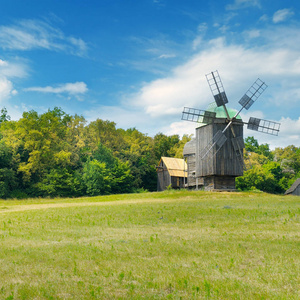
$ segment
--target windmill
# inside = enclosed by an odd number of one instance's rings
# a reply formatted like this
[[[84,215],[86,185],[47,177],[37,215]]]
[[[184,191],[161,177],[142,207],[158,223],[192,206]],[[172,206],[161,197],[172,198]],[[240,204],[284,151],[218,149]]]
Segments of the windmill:
[[[196,122],[200,125],[196,130],[196,139],[191,144],[187,144],[184,151],[184,155],[187,154],[186,158],[190,159],[190,164],[187,160],[188,170],[188,185],[203,185],[205,190],[235,190],[235,177],[243,175],[244,164],[243,157],[244,142],[243,137],[243,128],[246,124],[248,129],[277,136],[280,128],[280,123],[275,122],[252,117],[247,122],[243,122],[240,115],[243,109],[249,109],[264,91],[268,86],[258,78],[247,91],[239,101],[241,106],[240,110],[236,112],[226,107],[228,100],[220,77],[217,70],[206,75],[207,81],[215,101],[207,110],[202,110],[193,108],[185,107],[182,113],[182,120]],[[190,146],[193,145],[192,151]]]

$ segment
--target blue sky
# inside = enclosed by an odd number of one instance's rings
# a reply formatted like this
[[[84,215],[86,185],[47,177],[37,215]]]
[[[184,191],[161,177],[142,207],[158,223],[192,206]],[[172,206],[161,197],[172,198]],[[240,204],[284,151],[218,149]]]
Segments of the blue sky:
[[[184,106],[206,109],[213,99],[204,74],[218,70],[223,82],[231,108],[240,109],[238,101],[258,77],[268,85],[267,89],[252,107],[241,115],[244,121],[253,116],[282,123],[278,138],[245,130],[245,135],[253,135],[262,143],[269,143],[271,148],[292,145],[300,146],[300,110],[299,106],[300,92],[300,1],[256,0],[203,1],[199,0],[80,0],[31,0],[0,0],[0,107],[6,107],[10,116],[17,121],[24,111],[35,110],[42,113],[56,106],[61,107],[66,113],[83,115],[89,122],[98,118],[113,121],[123,129],[134,127],[151,136],[159,132],[174,134],[194,133],[195,123],[181,121],[181,113]]]

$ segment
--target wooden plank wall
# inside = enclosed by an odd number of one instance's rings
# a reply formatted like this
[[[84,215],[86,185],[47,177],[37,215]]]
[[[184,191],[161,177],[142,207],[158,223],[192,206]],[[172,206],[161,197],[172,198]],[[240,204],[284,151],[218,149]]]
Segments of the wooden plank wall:
[[[223,119],[217,119],[215,123],[200,127],[196,129],[196,141],[197,139],[196,148],[196,155],[198,156],[196,168],[196,176],[209,176],[213,175],[230,176],[243,176],[243,168],[238,159],[234,150],[232,146],[231,140],[233,137],[230,127],[225,133],[227,140],[223,146],[215,156],[216,147],[206,156],[204,160],[200,160],[200,154],[203,149],[212,141],[213,137],[217,132],[219,130],[223,130],[226,125]],[[236,137],[243,136],[243,125],[239,122],[235,122],[233,126],[236,136]]]
[[[168,172],[167,170],[162,170],[157,172],[158,179],[157,184],[157,191],[161,191],[166,190],[167,186],[169,186],[171,183],[171,177]]]

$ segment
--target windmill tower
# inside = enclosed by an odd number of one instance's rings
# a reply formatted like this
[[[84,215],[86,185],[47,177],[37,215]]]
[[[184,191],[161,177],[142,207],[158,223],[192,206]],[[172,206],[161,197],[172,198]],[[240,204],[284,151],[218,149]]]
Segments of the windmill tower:
[[[275,122],[251,117],[247,123],[242,121],[240,114],[243,109],[248,110],[268,86],[258,78],[239,101],[241,106],[240,110],[236,112],[226,107],[228,100],[221,79],[217,70],[206,75],[207,80],[215,102],[207,111],[185,107],[182,114],[182,120],[196,122],[200,125],[196,130],[196,138],[185,147],[184,152],[188,167],[188,185],[190,183],[196,187],[203,186],[205,190],[235,190],[235,177],[243,175],[244,164],[243,157],[244,142],[243,137],[243,128],[246,123],[248,129],[278,136],[280,124]]]

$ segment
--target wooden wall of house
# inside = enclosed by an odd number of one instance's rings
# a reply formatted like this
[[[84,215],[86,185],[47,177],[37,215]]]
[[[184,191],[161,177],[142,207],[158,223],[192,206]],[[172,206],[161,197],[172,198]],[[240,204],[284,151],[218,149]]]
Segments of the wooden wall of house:
[[[236,154],[232,145],[231,139],[234,137],[230,128],[225,132],[227,140],[215,156],[216,146],[214,146],[213,151],[210,151],[208,155],[201,161],[200,155],[201,151],[212,141],[213,137],[217,132],[218,130],[222,130],[226,127],[225,119],[216,119],[214,123],[202,127],[196,128],[196,154],[199,158],[196,165],[196,176],[209,176],[213,175],[224,176],[243,176],[243,167]],[[243,124],[237,121],[232,124],[234,130],[237,137],[243,137]]]
[[[196,173],[195,175],[196,169],[196,158],[195,154],[193,154],[185,156],[187,167],[187,185],[188,187],[192,187],[196,186]]]
[[[208,191],[215,190],[228,190],[230,191],[235,190],[235,177],[233,176],[205,176],[207,177],[203,177],[204,183],[204,190]]]
[[[157,173],[158,178],[157,183],[157,191],[162,191],[167,189],[167,188],[171,183],[171,176],[170,176],[168,171],[166,169],[164,170],[159,170]]]
[[[185,178],[183,177],[173,177],[172,175],[171,180],[172,188],[175,189],[180,189],[185,187]]]

